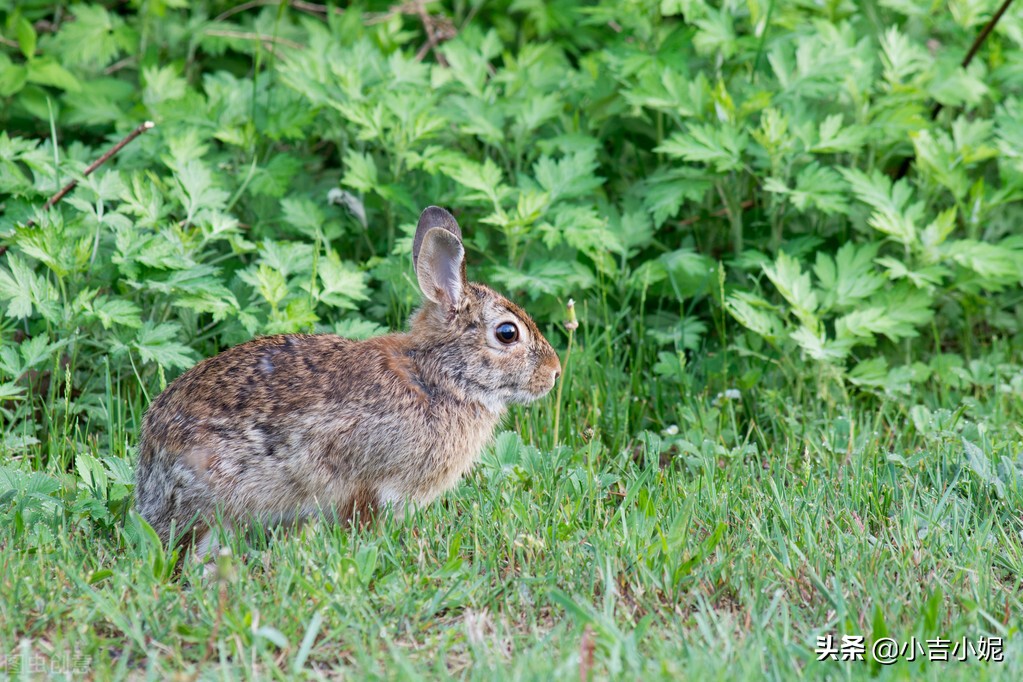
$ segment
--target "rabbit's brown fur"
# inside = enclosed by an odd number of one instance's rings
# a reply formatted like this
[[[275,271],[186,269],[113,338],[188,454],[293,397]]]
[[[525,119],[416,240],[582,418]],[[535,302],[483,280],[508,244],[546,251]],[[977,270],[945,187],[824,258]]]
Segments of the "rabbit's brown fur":
[[[215,512],[232,524],[256,517],[268,523],[285,522],[324,512],[342,519],[367,515],[388,502],[400,513],[406,504],[425,504],[455,484],[478,457],[509,403],[525,403],[547,394],[561,370],[556,354],[524,311],[485,286],[464,281],[464,253],[457,224],[447,211],[431,207],[421,217],[414,245],[415,268],[426,300],[411,320],[410,331],[357,342],[331,335],[280,335],[256,339],[227,350],[184,373],[153,401],[144,419],[139,448],[136,489],[136,508],[165,542],[171,541],[172,527],[184,543],[205,538]],[[495,328],[512,321],[519,330],[519,342],[507,345],[497,338]],[[199,552],[209,549],[208,537]]]

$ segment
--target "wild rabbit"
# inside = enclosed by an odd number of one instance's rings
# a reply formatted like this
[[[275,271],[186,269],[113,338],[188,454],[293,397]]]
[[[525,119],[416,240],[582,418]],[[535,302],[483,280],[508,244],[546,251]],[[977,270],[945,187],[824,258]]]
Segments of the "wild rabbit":
[[[413,244],[413,265],[425,301],[411,319],[410,330],[357,342],[332,335],[281,335],[259,338],[227,350],[196,365],[176,379],[151,403],[142,425],[136,476],[136,507],[165,543],[194,546],[199,559],[216,550],[211,524],[218,511],[227,526],[242,526],[255,517],[268,524],[287,523],[324,513],[339,519],[365,518],[376,509],[390,504],[398,515],[408,504],[426,504],[454,485],[476,460],[510,403],[529,403],[549,393],[561,371],[556,352],[524,311],[488,287],[465,280],[465,254],[459,227],[450,212],[430,206],[420,216]]]

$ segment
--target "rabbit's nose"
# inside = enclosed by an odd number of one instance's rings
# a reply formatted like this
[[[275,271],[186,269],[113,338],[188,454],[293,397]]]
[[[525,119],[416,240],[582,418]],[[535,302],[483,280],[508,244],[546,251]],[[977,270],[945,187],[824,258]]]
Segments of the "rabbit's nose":
[[[559,370],[554,370],[553,373],[554,380],[556,383],[557,379],[561,376],[561,371]]]

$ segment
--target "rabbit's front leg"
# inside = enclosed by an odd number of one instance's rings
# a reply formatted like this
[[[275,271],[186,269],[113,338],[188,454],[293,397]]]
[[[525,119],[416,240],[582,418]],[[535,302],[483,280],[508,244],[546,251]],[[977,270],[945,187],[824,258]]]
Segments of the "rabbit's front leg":
[[[415,500],[397,485],[389,482],[381,485],[377,488],[378,508],[381,512],[390,509],[395,520],[399,521],[403,520],[406,513],[414,513],[416,506]]]

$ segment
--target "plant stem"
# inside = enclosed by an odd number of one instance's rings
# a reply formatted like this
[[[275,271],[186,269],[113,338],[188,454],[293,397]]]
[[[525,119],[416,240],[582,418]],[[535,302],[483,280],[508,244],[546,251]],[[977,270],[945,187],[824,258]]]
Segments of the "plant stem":
[[[564,360],[562,364],[562,373],[561,380],[558,384],[555,402],[555,410],[553,430],[554,440],[554,445],[557,446],[560,440],[559,433],[561,408],[562,404],[561,400],[563,388],[567,378],[569,365],[574,338],[575,329],[579,328],[574,308],[574,301],[570,298],[566,306],[568,315],[568,319],[565,325],[568,335],[568,342]]]
[[[556,447],[560,442],[559,433],[562,391],[565,383],[564,377],[558,384],[555,405],[554,428],[553,426],[554,438],[554,443]],[[574,330],[568,330],[568,342],[563,365],[563,376],[567,376],[567,372],[572,350],[574,337]]]

